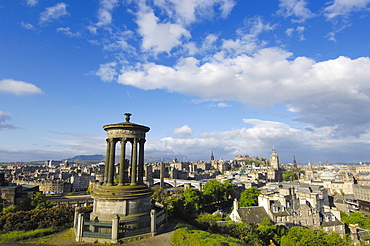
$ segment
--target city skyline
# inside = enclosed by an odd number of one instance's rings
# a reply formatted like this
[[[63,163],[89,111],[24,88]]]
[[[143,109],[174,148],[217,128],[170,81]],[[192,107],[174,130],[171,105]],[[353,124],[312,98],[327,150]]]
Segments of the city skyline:
[[[339,163],[369,161],[370,137],[370,112],[368,108],[370,100],[370,63],[369,0],[349,1],[338,0],[321,2],[300,0],[258,1],[217,0],[179,1],[174,0],[132,1],[107,0],[78,2],[73,1],[20,0],[0,2],[0,10],[3,20],[0,25],[0,162],[63,159],[79,155],[105,154],[105,133],[101,126],[124,121],[124,112],[132,113],[131,122],[151,127],[146,138],[145,155],[154,158],[167,158],[180,157],[189,160],[209,160],[212,150],[216,159],[230,160],[237,155],[268,157],[275,148],[282,163],[292,162],[294,155],[299,163],[322,162]]]

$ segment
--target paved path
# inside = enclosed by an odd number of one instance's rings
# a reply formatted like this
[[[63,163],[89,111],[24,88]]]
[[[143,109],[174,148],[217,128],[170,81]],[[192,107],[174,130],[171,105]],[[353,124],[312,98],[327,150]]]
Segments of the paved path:
[[[170,246],[170,242],[173,232],[174,234],[176,224],[170,222],[163,231],[159,234],[153,237],[149,237],[145,239],[135,242],[128,243],[124,244],[121,245],[124,246]]]

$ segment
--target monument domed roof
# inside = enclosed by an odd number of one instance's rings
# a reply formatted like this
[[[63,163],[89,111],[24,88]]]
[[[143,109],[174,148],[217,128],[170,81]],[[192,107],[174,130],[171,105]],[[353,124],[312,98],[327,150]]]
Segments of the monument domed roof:
[[[124,114],[126,117],[126,121],[121,123],[111,124],[103,126],[103,129],[107,131],[107,130],[116,129],[123,129],[132,130],[136,130],[144,132],[148,132],[150,129],[150,128],[146,126],[140,125],[133,123],[130,122],[130,118],[131,114],[130,113],[126,113]]]

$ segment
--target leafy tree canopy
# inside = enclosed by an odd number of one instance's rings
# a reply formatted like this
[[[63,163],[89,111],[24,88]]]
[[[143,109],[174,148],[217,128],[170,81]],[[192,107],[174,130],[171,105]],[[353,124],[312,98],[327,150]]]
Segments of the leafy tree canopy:
[[[286,170],[288,171],[284,171],[282,174],[282,177],[284,181],[291,181],[296,180],[299,178],[294,174],[293,170]]]
[[[321,245],[334,246],[347,246],[352,245],[351,242],[347,241],[346,238],[341,238],[338,234],[333,232],[328,234],[320,230],[311,230],[307,228],[301,227],[294,227],[289,230],[288,235],[281,237],[281,246],[316,246]]]
[[[243,207],[256,206],[258,205],[258,197],[261,193],[262,192],[258,191],[256,187],[252,187],[248,189],[247,189],[240,194],[239,205],[239,207]]]

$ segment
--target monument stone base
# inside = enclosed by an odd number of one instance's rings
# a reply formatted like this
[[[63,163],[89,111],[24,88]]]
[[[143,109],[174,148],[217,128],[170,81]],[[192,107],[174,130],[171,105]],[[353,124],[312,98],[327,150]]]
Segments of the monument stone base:
[[[141,185],[134,185],[112,186],[100,186],[92,195],[94,202],[93,211],[90,215],[90,220],[111,221],[117,214],[121,220],[130,220],[128,219],[149,215],[152,207],[151,200],[151,196],[153,192],[150,188],[143,184]]]

